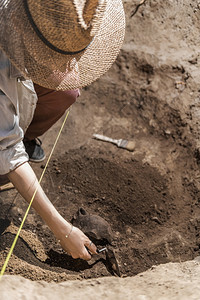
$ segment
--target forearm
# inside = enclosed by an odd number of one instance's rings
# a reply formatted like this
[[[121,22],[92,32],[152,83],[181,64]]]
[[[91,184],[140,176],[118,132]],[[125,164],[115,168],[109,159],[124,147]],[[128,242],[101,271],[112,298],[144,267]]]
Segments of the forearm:
[[[10,180],[22,196],[27,202],[30,202],[36,189],[37,189],[32,205],[32,206],[42,218],[46,223],[57,238],[61,240],[61,236],[64,236],[70,232],[71,226],[58,212],[49,200],[45,194],[38,181],[34,172],[28,163],[24,163],[24,164],[20,166],[13,171],[8,174]]]
[[[8,174],[8,177],[22,196],[27,202],[30,202],[36,190],[32,206],[42,218],[46,223],[54,234],[56,238],[60,241],[62,248],[74,258],[80,258],[88,260],[92,257],[87,250],[86,247],[92,252],[90,253],[96,253],[96,249],[95,245],[91,243],[88,237],[81,231],[78,228],[74,227],[72,232],[72,225],[63,218],[58,212],[49,200],[45,194],[38,181],[34,172],[27,162],[18,167],[13,171]]]

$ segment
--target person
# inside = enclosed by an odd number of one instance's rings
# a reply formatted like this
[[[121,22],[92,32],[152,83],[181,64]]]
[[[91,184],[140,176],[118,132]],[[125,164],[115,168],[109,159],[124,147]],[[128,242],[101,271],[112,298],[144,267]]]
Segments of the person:
[[[62,217],[50,201],[40,185],[34,172],[29,163],[29,157],[37,160],[44,159],[44,154],[40,144],[36,142],[37,138],[52,126],[61,116],[68,107],[75,101],[79,94],[79,89],[90,84],[106,72],[115,60],[123,43],[125,31],[125,19],[122,0],[18,0],[0,0],[0,19],[1,23],[0,40],[0,175],[5,176],[10,180],[25,200],[29,203],[35,191],[36,192],[32,206],[48,226],[60,243],[63,249],[74,258],[90,259],[92,254],[96,254],[96,247],[83,232]],[[33,150],[29,149],[33,143]]]

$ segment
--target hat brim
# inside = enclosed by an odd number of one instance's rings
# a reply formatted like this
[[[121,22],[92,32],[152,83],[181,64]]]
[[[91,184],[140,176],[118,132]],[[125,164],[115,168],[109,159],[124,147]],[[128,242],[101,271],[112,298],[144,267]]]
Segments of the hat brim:
[[[107,0],[108,4],[103,19],[100,29],[87,49],[82,53],[74,55],[66,55],[58,53],[51,49],[40,40],[31,26],[23,6],[23,1],[10,0],[6,1],[0,0],[0,18],[1,22],[0,39],[0,46],[15,66],[19,69],[23,76],[30,78],[36,83],[47,88],[58,90],[70,90],[87,86],[104,74],[111,66],[115,60],[121,48],[124,39],[125,31],[125,17],[122,0]]]

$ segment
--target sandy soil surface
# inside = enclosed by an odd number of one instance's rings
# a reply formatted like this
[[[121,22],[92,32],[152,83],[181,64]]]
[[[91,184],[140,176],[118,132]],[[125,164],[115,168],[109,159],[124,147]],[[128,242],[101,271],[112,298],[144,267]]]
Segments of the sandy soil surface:
[[[31,281],[20,276],[12,276],[6,275],[0,283],[0,295],[2,299],[24,299],[33,300],[46,299],[53,300],[57,298],[58,300],[71,299],[75,300],[82,299],[84,300],[101,298],[106,299],[117,300],[122,299],[133,300],[153,300],[157,299],[168,300],[175,300],[179,299],[184,300],[198,300],[200,297],[200,290],[199,286],[200,282],[199,276],[200,268],[200,264],[196,262],[185,262],[183,263],[170,263],[153,267],[149,270],[134,277],[120,278],[107,277],[96,279],[80,280],[71,280],[60,283],[51,283]]]
[[[129,277],[134,282],[135,275],[149,269],[153,266],[165,263],[192,260],[199,255],[200,239],[199,233],[200,219],[199,165],[200,161],[199,128],[200,117],[199,110],[199,77],[200,73],[199,62],[199,1],[165,1],[147,0],[138,9],[132,18],[130,17],[140,1],[124,0],[127,22],[127,32],[123,48],[116,62],[108,73],[95,83],[83,90],[81,96],[71,109],[68,120],[42,183],[44,188],[50,199],[64,217],[70,220],[80,207],[90,213],[99,215],[109,222],[113,232],[112,248],[115,252],[122,277]],[[61,250],[59,245],[40,218],[31,210],[5,274],[20,275],[28,279],[50,282],[63,282],[70,279],[74,280],[106,277],[101,282],[105,283],[112,273],[103,254],[93,258],[89,263],[78,260],[73,260]],[[0,193],[0,265],[2,266],[27,206],[15,190]],[[93,133],[103,134],[115,138],[135,141],[135,150],[131,152],[92,138]],[[45,153],[49,154],[61,124],[62,120],[42,137]],[[32,166],[39,176],[44,168],[44,163]],[[169,265],[175,275],[174,265]],[[15,279],[6,276],[7,281]],[[159,273],[157,280],[162,280]],[[152,287],[155,280],[152,276]],[[163,285],[163,290],[168,288]]]

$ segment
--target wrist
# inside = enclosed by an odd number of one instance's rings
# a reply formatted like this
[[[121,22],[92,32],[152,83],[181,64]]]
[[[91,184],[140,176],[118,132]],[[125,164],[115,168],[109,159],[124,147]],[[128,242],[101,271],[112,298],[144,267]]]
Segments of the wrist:
[[[58,240],[62,240],[64,238],[68,237],[71,233],[73,227],[72,224],[67,221],[61,216],[57,216],[56,218],[53,218],[53,220],[51,220],[50,224],[48,224],[49,227],[55,236]]]
[[[58,241],[60,244],[61,240],[69,238],[73,230],[74,226],[71,224],[70,223],[71,227],[71,228],[68,234],[66,234],[62,235],[60,239],[58,239]]]

